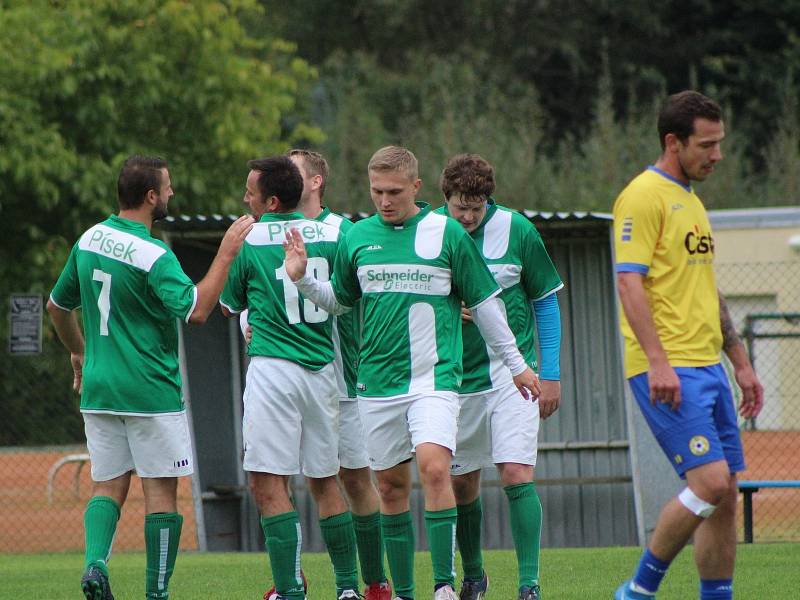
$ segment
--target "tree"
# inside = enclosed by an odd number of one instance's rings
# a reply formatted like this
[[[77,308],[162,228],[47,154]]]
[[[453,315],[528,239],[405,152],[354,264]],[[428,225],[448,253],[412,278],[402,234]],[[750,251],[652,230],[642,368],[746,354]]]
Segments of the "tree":
[[[248,158],[284,151],[298,137],[320,141],[321,133],[298,120],[299,100],[316,73],[308,64],[294,56],[294,46],[278,39],[248,36],[240,23],[262,9],[253,1],[74,0],[66,3],[13,1],[0,11],[0,122],[0,239],[18,260],[1,262],[0,281],[42,281],[48,289],[70,245],[88,224],[115,210],[115,179],[120,163],[131,153],[156,154],[168,159],[176,195],[170,211],[209,212],[242,212],[240,197]]]
[[[73,243],[86,227],[116,210],[115,179],[123,159],[133,153],[158,155],[168,159],[175,193],[170,212],[244,213],[241,199],[248,159],[284,151],[298,139],[320,142],[321,131],[304,123],[304,94],[316,75],[314,69],[296,56],[294,46],[275,37],[248,35],[241,23],[256,20],[263,9],[253,0],[161,0],[97,0],[43,1],[13,0],[0,4],[0,237],[3,251],[0,263],[0,288],[5,311],[8,291],[49,293]],[[45,326],[44,353],[36,357],[10,357],[3,351],[0,366],[5,425],[0,433],[0,444],[69,442],[80,440],[81,426],[70,384],[69,364],[51,329]],[[7,320],[0,318],[0,334],[6,339]]]

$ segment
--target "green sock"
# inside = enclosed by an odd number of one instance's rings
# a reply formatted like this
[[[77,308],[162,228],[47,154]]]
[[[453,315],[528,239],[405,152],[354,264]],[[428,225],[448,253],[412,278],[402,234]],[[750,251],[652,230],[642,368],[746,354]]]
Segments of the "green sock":
[[[542,521],[542,506],[533,482],[506,486],[504,490],[509,500],[511,530],[517,556],[519,572],[519,587],[538,584],[539,578],[540,554],[540,544]]]
[[[380,512],[376,512],[366,516],[353,515],[353,523],[357,546],[362,578],[367,585],[384,582],[386,578],[383,561],[383,542],[381,534]]]
[[[394,588],[394,595],[413,600],[415,591],[414,580],[414,561],[415,537],[410,510],[396,515],[380,514],[381,526],[385,549]]]
[[[433,567],[434,585],[447,584],[454,586],[455,574],[455,562],[454,558],[455,550],[457,515],[457,508],[452,508],[436,511],[425,511],[425,524]]]
[[[457,506],[458,515],[456,533],[459,550],[461,555],[464,574],[464,579],[479,580],[483,577],[483,563],[481,547],[482,511],[482,505],[480,495],[473,502]]]
[[[300,558],[302,538],[298,516],[296,510],[269,517],[261,517],[261,524],[264,535],[275,587],[278,594],[292,600],[303,600],[305,596],[304,588],[300,570]]]
[[[319,520],[322,536],[329,554],[334,570],[336,587],[338,597],[345,589],[358,590],[357,556],[356,541],[351,513],[349,511]]]
[[[183,517],[176,512],[169,513],[152,513],[145,516],[144,530],[146,553],[146,599],[168,599],[168,585],[175,566],[183,521]]]
[[[85,537],[85,568],[87,569],[91,566],[96,566],[108,577],[107,562],[110,556],[117,525],[120,515],[120,507],[112,498],[104,496],[95,496],[88,502],[84,515]]]

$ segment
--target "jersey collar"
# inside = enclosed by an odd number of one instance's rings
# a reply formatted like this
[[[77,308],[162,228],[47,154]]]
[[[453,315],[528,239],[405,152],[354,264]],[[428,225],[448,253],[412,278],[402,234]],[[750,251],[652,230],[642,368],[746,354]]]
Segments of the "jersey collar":
[[[266,213],[262,215],[259,221],[260,222],[286,221],[303,220],[306,218],[300,213],[298,212],[294,212],[290,213]]]
[[[647,169],[653,171],[658,174],[672,182],[675,183],[689,193],[694,192],[690,184],[685,184],[680,181],[668,173],[658,168],[653,165],[647,166]]]
[[[431,210],[430,204],[422,201],[415,201],[415,205],[419,207],[420,211],[412,217],[400,224],[388,223],[381,218],[380,214],[376,213],[379,222],[388,228],[395,229],[403,229],[413,227],[417,225],[421,219],[425,217]]]
[[[148,237],[152,237],[150,232],[144,224],[139,222],[128,219],[113,214],[106,220],[116,228],[133,232]]]
[[[322,212],[316,217],[312,220],[318,221],[322,221],[330,215],[331,211],[328,207],[324,206],[322,208]]]

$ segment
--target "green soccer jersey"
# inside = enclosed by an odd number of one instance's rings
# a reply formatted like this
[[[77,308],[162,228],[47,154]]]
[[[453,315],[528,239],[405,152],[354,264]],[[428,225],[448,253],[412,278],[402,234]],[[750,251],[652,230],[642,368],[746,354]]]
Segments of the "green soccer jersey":
[[[334,317],[333,325],[334,365],[338,387],[340,391],[341,397],[356,399],[356,377],[360,339],[360,320],[359,307],[355,306],[352,311]],[[340,240],[353,226],[352,221],[332,212],[326,207],[316,219],[340,230]]]
[[[529,220],[516,211],[495,204],[494,200],[490,200],[486,215],[478,228],[470,234],[494,277],[502,290],[499,296],[511,330],[515,335],[518,348],[529,365],[538,371],[535,343],[535,322],[531,301],[539,300],[562,288],[563,284],[545,248],[537,229]],[[464,351],[463,361],[464,375],[460,393],[465,394],[486,391],[512,383],[511,373],[503,364],[499,357],[488,348],[476,325],[470,321],[462,324]],[[446,205],[435,211],[441,214],[448,214]]]
[[[144,224],[113,216],[85,232],[72,249],[68,261],[51,294],[52,302],[66,311],[81,307],[85,340],[81,411],[136,415],[175,413],[184,410],[178,361],[178,333],[176,317],[187,321],[196,303],[197,294],[194,284],[182,270],[175,255],[163,242],[152,237]]]
[[[344,306],[352,306],[361,298],[362,339],[359,357],[357,391],[360,397],[380,398],[431,391],[458,391],[462,377],[460,309],[462,300],[471,308],[498,294],[499,289],[469,236],[456,221],[432,212],[427,204],[419,202],[420,212],[401,225],[386,224],[378,214],[356,223],[342,241],[336,259],[332,285],[337,301]]]
[[[299,213],[282,214],[266,213],[252,228],[231,268],[220,301],[232,314],[249,308],[248,322],[252,328],[252,339],[248,347],[248,355],[286,359],[316,372],[333,361],[332,320],[327,312],[302,296],[285,271],[283,243],[286,231],[296,227],[303,237],[308,253],[308,272],[320,281],[328,281],[335,256],[340,230],[324,222],[306,219]]]

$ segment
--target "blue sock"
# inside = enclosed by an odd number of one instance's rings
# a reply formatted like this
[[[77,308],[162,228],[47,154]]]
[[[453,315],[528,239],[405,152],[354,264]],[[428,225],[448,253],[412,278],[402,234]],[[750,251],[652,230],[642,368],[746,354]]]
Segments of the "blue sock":
[[[652,593],[656,592],[662,580],[666,573],[670,563],[659,559],[652,554],[648,547],[642,557],[633,578],[633,582],[640,587]]]
[[[701,580],[700,585],[700,600],[732,600],[733,596],[733,590],[732,579],[718,579],[714,580]]]

